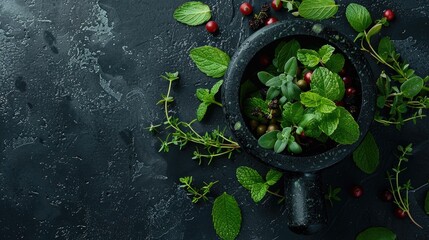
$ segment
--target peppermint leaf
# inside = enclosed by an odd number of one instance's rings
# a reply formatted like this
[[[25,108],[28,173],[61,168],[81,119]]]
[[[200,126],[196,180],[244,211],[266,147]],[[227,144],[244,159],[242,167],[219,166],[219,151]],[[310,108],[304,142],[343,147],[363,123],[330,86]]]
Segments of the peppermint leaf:
[[[198,121],[202,121],[202,120],[204,117],[206,113],[208,108],[208,104],[206,102],[202,102],[197,109],[197,113],[196,113]]]
[[[266,177],[266,183],[270,186],[274,185],[275,184],[279,181],[283,174],[283,173],[273,169],[270,169],[267,174]]]
[[[314,71],[312,76],[310,86],[311,84],[311,91],[317,93],[322,96],[332,100],[340,100],[344,97],[345,88],[344,84],[339,75],[330,71],[326,68],[320,67]]]
[[[343,55],[339,53],[337,53],[332,55],[328,62],[325,63],[326,68],[335,73],[336,73],[340,72],[343,68],[345,64],[345,59]]]
[[[308,107],[318,107],[322,98],[319,94],[312,92],[307,91],[309,92],[304,92],[300,94],[301,103],[305,106]]]
[[[332,139],[338,143],[343,144],[352,144],[358,140],[359,138],[360,131],[359,130],[359,126],[356,122],[353,117],[347,110],[342,107],[338,107],[340,114],[338,127],[330,137]]]
[[[212,87],[210,91],[210,92],[213,96],[217,94],[219,90],[223,83],[223,80],[219,80],[221,81],[216,82]]]
[[[321,113],[329,113],[333,112],[337,108],[336,104],[332,101],[326,98],[322,97],[319,105],[316,109]]]
[[[365,31],[371,24],[372,23],[372,19],[370,14],[368,10],[363,6],[355,3],[352,3],[347,6],[346,11],[346,17],[349,23],[354,30],[360,33],[361,32]]]
[[[339,112],[337,109],[333,111],[333,112],[321,115],[321,119],[319,127],[322,132],[329,136],[337,129],[339,122]]]
[[[237,202],[234,197],[224,192],[224,193],[215,199],[212,210],[212,219],[215,231],[220,238],[226,240],[231,240],[235,239],[238,235],[240,231],[242,219],[241,212]]]
[[[373,136],[369,131],[366,136],[362,142],[358,147],[353,153],[353,159],[357,167],[364,172],[368,174],[370,174],[374,173],[377,168],[379,164],[379,149],[375,140]]]
[[[328,62],[330,58],[335,50],[336,49],[332,46],[328,44],[326,44],[320,48],[318,52],[319,56],[321,59],[322,63],[324,63]]]
[[[429,214],[429,192],[428,190],[425,200],[425,211],[428,216]]]
[[[304,109],[301,103],[297,102],[292,104],[293,103],[288,102],[283,106],[282,117],[282,121],[286,123],[286,125],[296,125],[302,120],[304,113]]]
[[[201,71],[210,77],[218,78],[222,77],[225,73],[228,67],[230,61],[230,57],[226,53],[219,49],[211,46],[204,46],[195,48],[190,51],[190,56],[199,69]]]
[[[192,26],[194,26],[202,24],[208,21],[211,17],[211,11],[208,5],[201,3],[203,2],[194,1],[190,1],[192,2],[187,2],[177,8],[174,12],[173,17],[178,21],[185,24]]]
[[[359,234],[356,238],[356,240],[396,240],[396,235],[389,229],[382,227],[373,227],[369,228],[360,233]]]
[[[266,183],[257,183],[253,185],[252,184],[251,192],[251,196],[254,202],[256,203],[262,200],[264,196],[265,196],[267,191],[269,187]]]
[[[243,166],[241,166],[237,168],[236,172],[236,176],[239,182],[242,186],[248,190],[252,190],[251,189],[254,184],[260,183],[264,183],[264,181],[261,175],[255,170],[249,167]]]
[[[299,15],[303,17],[304,18],[314,20],[320,20],[327,19],[332,17],[337,13],[338,9],[338,4],[337,6],[334,0],[304,0],[300,5],[298,9]]]
[[[208,89],[202,89],[200,88],[196,90],[196,94],[197,98],[201,101],[205,101],[210,98],[210,93]]]
[[[318,65],[320,61],[319,55],[315,50],[305,49],[299,49],[297,53],[297,57],[298,59],[304,66],[312,68]]]

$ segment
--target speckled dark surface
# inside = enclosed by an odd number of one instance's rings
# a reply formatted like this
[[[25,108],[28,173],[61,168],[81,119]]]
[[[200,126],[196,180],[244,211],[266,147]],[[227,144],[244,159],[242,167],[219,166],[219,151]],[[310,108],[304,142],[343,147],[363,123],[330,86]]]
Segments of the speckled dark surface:
[[[428,188],[429,168],[429,119],[420,121],[418,126],[406,125],[401,132],[374,124],[372,130],[381,146],[382,161],[378,172],[369,176],[358,171],[350,158],[322,172],[324,184],[343,187],[340,197],[344,200],[327,209],[330,221],[326,230],[315,236],[296,236],[286,228],[285,207],[276,203],[277,199],[269,197],[259,204],[254,204],[246,190],[235,180],[235,169],[242,165],[252,166],[264,173],[269,169],[248,155],[240,153],[231,160],[220,159],[207,166],[200,166],[191,159],[193,147],[180,152],[174,148],[169,154],[158,153],[159,141],[145,130],[148,125],[162,121],[162,112],[155,104],[167,85],[158,77],[162,72],[178,70],[182,78],[173,93],[177,101],[175,108],[178,115],[185,119],[192,119],[198,103],[193,94],[197,87],[210,86],[215,82],[198,71],[187,55],[191,48],[207,44],[221,48],[231,55],[251,32],[237,10],[241,1],[231,0],[206,1],[213,8],[213,16],[222,29],[218,36],[207,34],[203,26],[192,28],[176,23],[172,17],[173,10],[184,1],[104,0],[73,1],[68,0],[1,0],[0,6],[0,239],[217,239],[211,224],[211,204],[192,205],[185,193],[178,188],[178,176],[193,175],[196,182],[215,180],[221,181],[213,190],[213,197],[225,191],[235,196],[242,210],[243,222],[239,239],[312,239],[316,240],[353,239],[357,233],[370,226],[386,226],[394,230],[400,240],[429,239],[429,218],[423,213],[423,195]],[[388,6],[396,11],[397,17],[394,24],[382,32],[391,36],[399,51],[421,75],[429,75],[426,57],[429,53],[429,36],[423,33],[429,28],[429,3],[424,0],[400,1],[366,1],[358,1],[367,6],[375,16]],[[416,151],[403,178],[411,178],[414,187],[424,186],[410,194],[414,217],[426,228],[421,231],[406,220],[398,220],[393,216],[391,205],[378,200],[378,193],[386,187],[385,171],[391,167],[395,145],[414,142]],[[223,112],[220,108],[213,108],[206,121],[195,127],[202,131],[225,125]],[[336,18],[324,23],[336,25],[346,36],[352,38],[354,33],[347,25],[344,15],[344,5],[351,1],[338,1],[342,6]],[[352,199],[347,191],[355,183],[364,185],[365,193],[361,200]],[[292,18],[288,13],[275,14],[281,19]],[[373,66],[374,75],[378,74],[378,68]]]

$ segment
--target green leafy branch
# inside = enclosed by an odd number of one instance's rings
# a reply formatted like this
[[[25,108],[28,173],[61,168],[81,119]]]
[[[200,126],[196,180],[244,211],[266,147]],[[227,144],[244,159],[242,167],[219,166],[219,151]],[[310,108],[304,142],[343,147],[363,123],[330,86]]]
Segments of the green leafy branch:
[[[208,163],[209,165],[214,158],[224,156],[231,157],[232,153],[240,148],[239,144],[224,135],[225,130],[215,129],[211,132],[207,132],[203,134],[198,133],[193,127],[192,124],[197,121],[197,119],[187,122],[182,121],[178,118],[170,115],[169,104],[175,101],[171,94],[172,86],[173,82],[179,79],[179,75],[177,71],[174,73],[167,73],[161,77],[169,82],[167,92],[157,104],[164,104],[164,112],[166,120],[163,124],[166,130],[171,130],[163,141],[161,138],[161,146],[159,151],[169,152],[169,145],[177,145],[181,149],[191,142],[198,145],[193,154],[193,159],[198,159],[200,165],[203,159],[208,159]],[[202,147],[204,151],[202,152],[198,146]]]
[[[218,92],[220,88],[223,83],[223,80],[219,80],[210,90],[208,89],[204,89],[200,88],[196,90],[196,94],[197,98],[201,101],[201,103],[197,109],[197,117],[198,121],[201,121],[204,117],[207,111],[208,107],[212,104],[222,107],[223,105],[215,100],[215,96]]]
[[[204,182],[204,186],[199,189],[195,187],[192,186],[193,178],[192,176],[188,176],[180,178],[179,177],[179,181],[184,184],[179,187],[186,189],[189,195],[193,196],[192,201],[192,203],[196,203],[200,200],[203,199],[201,200],[207,201],[208,199],[206,195],[209,193],[214,184],[218,183],[218,181],[207,183]]]
[[[406,170],[402,165],[404,162],[408,162],[408,156],[412,156],[412,144],[410,144],[404,148],[403,146],[397,146],[400,153],[398,164],[392,170],[393,174],[388,171],[387,174],[390,186],[390,190],[393,194],[394,202],[402,211],[404,211],[413,223],[420,228],[422,228],[414,219],[411,214],[410,210],[409,199],[409,192],[412,188],[410,179],[404,184],[401,185],[399,181],[400,174]]]

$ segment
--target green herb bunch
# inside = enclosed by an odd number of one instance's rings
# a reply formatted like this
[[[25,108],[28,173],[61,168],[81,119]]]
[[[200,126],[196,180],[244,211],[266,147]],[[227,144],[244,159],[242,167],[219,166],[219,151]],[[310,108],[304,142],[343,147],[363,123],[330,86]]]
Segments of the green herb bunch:
[[[372,37],[381,31],[383,26],[389,25],[385,17],[375,21],[374,25],[371,15],[365,7],[351,2],[346,9],[346,16],[348,21],[353,29],[358,32],[355,41],[360,40],[361,50],[371,55],[376,61],[384,66],[386,71],[383,71],[377,81],[378,92],[377,105],[379,110],[376,115],[375,121],[387,125],[396,125],[399,130],[404,123],[411,121],[416,122],[416,120],[427,116],[422,111],[429,108],[429,99],[427,95],[429,90],[427,83],[429,80],[429,76],[423,78],[417,75],[407,62],[402,61],[393,44],[389,37],[384,37],[379,41],[377,49],[373,44]]]

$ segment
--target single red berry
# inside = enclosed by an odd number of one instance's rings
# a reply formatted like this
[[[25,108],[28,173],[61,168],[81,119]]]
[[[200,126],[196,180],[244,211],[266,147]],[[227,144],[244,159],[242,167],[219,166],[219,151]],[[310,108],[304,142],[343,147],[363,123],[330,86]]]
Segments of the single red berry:
[[[340,106],[344,107],[345,105],[346,104],[342,101],[337,101],[335,102],[336,106]]]
[[[361,186],[357,185],[358,186],[354,186],[351,190],[351,193],[353,197],[358,198],[360,198],[363,194],[363,188]]]
[[[384,192],[383,190],[381,197],[383,201],[388,202],[392,201],[393,199],[393,195],[389,190],[385,190]]]
[[[265,25],[270,25],[278,21],[278,19],[274,17],[270,17],[270,19],[269,17],[265,23]]]
[[[281,2],[280,0],[278,5],[276,4],[277,0],[273,0],[271,4],[271,8],[272,6],[273,10],[278,11],[282,9],[282,0]]]
[[[346,95],[349,96],[354,96],[357,92],[357,90],[355,88],[351,87],[350,87],[346,89]]]
[[[407,217],[407,213],[401,209],[400,208],[396,208],[394,212],[395,216],[398,218],[403,219]]]
[[[210,21],[208,22],[207,22],[206,26],[206,30],[211,33],[214,33],[218,31],[218,24],[214,21]]]
[[[311,80],[311,77],[313,73],[312,71],[308,71],[308,72],[304,74],[304,80],[308,83],[306,84],[310,84]]]
[[[261,66],[268,66],[271,62],[271,60],[269,56],[265,54],[263,54],[259,56],[259,62]]]
[[[342,79],[345,86],[347,87],[351,85],[352,83],[352,79],[350,77],[346,76],[345,75]]]
[[[251,4],[247,2],[245,2],[240,5],[240,9],[239,9],[242,14],[246,16],[251,14],[253,12],[253,8]]]
[[[383,14],[383,15],[389,22],[394,20],[395,16],[394,12],[390,9],[388,9],[384,11]]]

